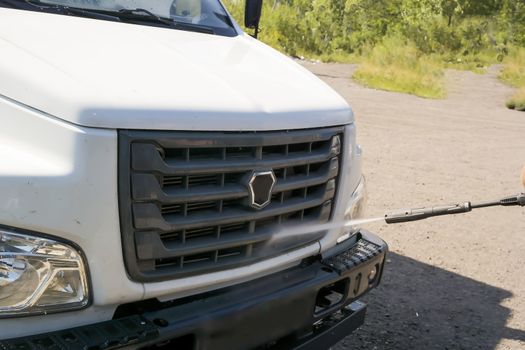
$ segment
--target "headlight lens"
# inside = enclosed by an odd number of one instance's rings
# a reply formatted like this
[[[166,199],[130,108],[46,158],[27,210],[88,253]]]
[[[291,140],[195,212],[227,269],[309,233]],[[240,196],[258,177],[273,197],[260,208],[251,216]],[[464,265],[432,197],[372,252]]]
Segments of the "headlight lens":
[[[355,220],[364,218],[365,214],[366,207],[367,201],[366,184],[366,180],[363,176],[357,187],[353,193],[350,199],[349,204],[345,212],[345,220],[347,221],[351,220]]]
[[[43,313],[81,308],[87,306],[89,299],[85,267],[80,253],[74,248],[66,244],[49,239],[9,232],[0,229],[0,317],[22,314]]]
[[[364,177],[362,177],[360,182],[355,190],[352,195],[349,201],[346,209],[344,218],[346,223],[356,220],[364,218],[365,214],[366,204],[367,199],[366,188],[366,181]],[[356,225],[352,225],[349,230],[343,231],[341,236],[338,238],[337,242],[340,243],[346,240],[351,237],[361,228]]]

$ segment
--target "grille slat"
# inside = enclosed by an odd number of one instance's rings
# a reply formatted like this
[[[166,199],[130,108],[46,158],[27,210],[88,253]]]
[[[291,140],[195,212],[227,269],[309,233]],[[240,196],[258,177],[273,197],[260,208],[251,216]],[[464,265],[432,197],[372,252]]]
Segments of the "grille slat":
[[[133,145],[132,149],[132,153],[137,154],[146,154],[149,156],[133,157],[133,168],[138,171],[148,171],[172,175],[192,175],[199,174],[201,175],[226,173],[244,171],[250,171],[254,169],[264,169],[297,166],[302,166],[311,163],[318,163],[329,160],[336,155],[328,145],[324,148],[311,153],[307,152],[301,152],[296,154],[290,153],[284,156],[273,155],[264,159],[258,159],[255,157],[246,157],[246,159],[220,160],[221,159],[205,160],[197,160],[184,162],[171,159],[163,160],[155,145],[138,143]]]
[[[164,204],[173,204],[191,202],[202,202],[216,200],[225,200],[238,199],[248,197],[248,189],[244,186],[240,184],[224,184],[224,175],[219,181],[220,186],[203,185],[185,190],[174,187],[169,187],[161,188],[157,179],[151,174],[139,174],[133,174],[132,182],[134,199],[141,201],[157,201]],[[273,192],[278,193],[321,184],[336,176],[338,171],[338,162],[335,157],[330,163],[323,163],[323,167],[318,172],[294,176],[290,176],[286,180],[278,181]]]
[[[120,165],[120,195],[121,221],[126,265],[131,278],[140,281],[157,281],[220,270],[252,263],[303,246],[320,238],[325,233],[317,232],[290,239],[273,239],[289,225],[326,222],[330,217],[337,184],[343,127],[309,130],[266,132],[181,132],[119,131]],[[257,211],[249,205],[250,193],[248,186],[252,171],[266,172],[273,170],[276,180],[271,195],[271,204]]]
[[[209,210],[192,215],[185,215],[168,213],[162,216],[162,212],[159,212],[157,204],[147,203],[138,203],[133,206],[135,228],[142,230],[149,230],[154,229],[160,232],[168,232],[177,229],[190,229],[209,226],[215,224],[229,224],[248,219],[253,220],[263,219],[269,216],[275,216],[283,214],[290,211],[296,211],[320,205],[334,196],[335,189],[332,183],[332,189],[320,190],[315,193],[304,198],[302,194],[297,197],[289,199],[284,204],[278,203],[272,203],[262,211],[255,211],[248,209],[240,209],[234,208],[225,210],[221,213]]]
[[[179,257],[204,253],[212,251],[249,245],[266,241],[271,237],[271,232],[266,231],[258,234],[252,234],[240,233],[228,235],[219,239],[213,236],[196,238],[189,241],[184,245],[180,245],[180,243],[175,241],[166,242],[161,239],[159,235],[148,233],[138,233],[137,235],[139,244],[138,255],[140,259],[154,259]],[[153,245],[156,249],[141,249],[140,242],[147,242],[147,245]],[[142,237],[145,235],[151,235],[151,237]]]

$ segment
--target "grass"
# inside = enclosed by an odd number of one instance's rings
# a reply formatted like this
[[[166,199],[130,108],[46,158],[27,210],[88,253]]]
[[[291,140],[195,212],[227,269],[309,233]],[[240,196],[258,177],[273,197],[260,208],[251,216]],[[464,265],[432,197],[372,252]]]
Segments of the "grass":
[[[525,48],[511,50],[500,33],[493,30],[494,23],[485,18],[477,18],[463,19],[459,25],[451,27],[442,20],[435,20],[412,27],[407,23],[403,34],[397,30],[391,31],[379,43],[367,41],[367,33],[374,29],[374,17],[370,26],[363,26],[362,31],[334,30],[338,25],[345,26],[332,21],[330,10],[318,5],[336,3],[323,0],[314,0],[314,11],[303,13],[293,6],[294,0],[282,1],[264,1],[263,18],[261,25],[260,40],[290,56],[316,60],[324,62],[355,63],[360,64],[353,77],[362,84],[374,88],[411,94],[427,98],[443,98],[447,95],[444,80],[444,68],[472,71],[481,74],[486,73],[488,67],[504,60],[505,67],[500,78],[507,83],[518,88],[517,92],[507,104],[509,108],[522,109],[525,102],[523,89],[525,85]],[[228,8],[241,25],[244,13],[244,0],[224,0]],[[296,0],[295,4],[303,4],[303,0]],[[360,2],[353,0],[347,3]],[[495,37],[500,44],[496,45]]]
[[[500,74],[500,79],[510,85],[517,88],[516,93],[508,100],[506,104],[508,108],[515,109],[521,111],[525,111],[525,48],[514,48],[506,58],[504,62],[505,64]]]
[[[478,74],[482,74],[486,73],[487,69],[494,64],[500,62],[503,57],[502,53],[495,49],[486,49],[475,54],[460,55],[448,53],[448,54],[441,55],[440,59],[443,61],[446,68],[454,69],[458,70],[471,71]]]
[[[525,87],[521,87],[523,88],[518,89],[514,96],[509,99],[506,104],[507,108],[514,109],[520,111],[525,111]]]
[[[514,48],[509,54],[504,61],[505,65],[500,74],[500,79],[512,86],[517,87],[521,87],[525,86],[525,48]]]
[[[302,57],[307,59],[316,60],[327,63],[350,63],[348,64],[357,63],[362,63],[363,58],[354,54],[342,53],[337,52],[335,53],[326,54],[318,55],[307,54]]]
[[[384,40],[381,44],[376,45],[366,56],[363,62],[354,74],[353,78],[364,85],[375,88],[412,94],[422,97],[429,98],[445,98],[446,92],[444,81],[443,66],[435,59],[429,56],[422,56],[413,44],[406,42],[399,38],[389,38]]]

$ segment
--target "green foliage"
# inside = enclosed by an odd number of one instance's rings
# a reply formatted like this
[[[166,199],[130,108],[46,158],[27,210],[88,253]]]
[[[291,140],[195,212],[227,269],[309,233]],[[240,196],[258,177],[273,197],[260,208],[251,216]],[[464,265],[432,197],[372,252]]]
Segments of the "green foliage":
[[[401,38],[403,45],[407,45],[419,62],[417,74],[423,74],[428,67],[434,67],[440,76],[442,67],[473,70],[482,73],[490,65],[504,61],[512,47],[525,47],[525,0],[264,0],[260,39],[281,51],[292,56],[315,58],[325,61],[368,62],[368,69],[378,71],[364,80],[370,85],[380,87],[380,66],[383,70],[384,84],[399,90],[411,90],[392,82],[393,71],[402,67],[398,64],[386,65],[373,61],[380,56],[384,58],[390,55],[393,61],[400,59],[394,51],[384,51],[385,47],[391,47],[392,38]],[[240,24],[244,11],[244,0],[223,0]],[[432,95],[441,95],[441,86]],[[403,67],[408,75],[410,67]],[[365,74],[363,69],[360,74]]]
[[[525,48],[521,48],[513,48],[504,61],[505,65],[500,74],[500,79],[512,86],[519,88],[514,95],[507,103],[507,107],[525,112]]]
[[[507,107],[511,109],[515,109],[519,111],[525,111],[525,87],[520,89],[519,89],[512,98],[508,101],[507,102]]]
[[[415,43],[416,47],[426,54],[440,54],[455,58],[471,57],[486,51],[494,55],[493,60],[497,60],[499,54],[504,54],[504,48],[510,44],[525,46],[525,1],[521,0],[264,0],[261,40],[291,55],[321,56],[340,53],[349,54],[361,54],[388,36],[399,35]],[[244,0],[224,0],[227,6],[239,21],[243,18]]]
[[[500,74],[500,78],[505,82],[512,86],[517,87],[525,87],[525,48],[513,48],[504,61],[505,65]]]
[[[388,37],[374,47],[365,60],[354,74],[354,78],[365,85],[381,89],[390,90],[413,94],[418,96],[430,98],[442,98],[446,94],[443,81],[443,73],[440,63],[429,56],[422,56],[421,53],[413,43],[405,42],[401,37]]]

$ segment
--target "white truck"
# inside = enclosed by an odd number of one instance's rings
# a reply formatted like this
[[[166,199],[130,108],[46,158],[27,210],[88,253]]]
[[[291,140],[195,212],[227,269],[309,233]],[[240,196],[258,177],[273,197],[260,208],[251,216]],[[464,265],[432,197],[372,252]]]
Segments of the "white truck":
[[[0,0],[0,349],[111,349],[115,348],[240,349],[259,348],[326,349],[362,324],[367,306],[358,300],[381,280],[387,245],[373,234],[341,223],[359,216],[365,195],[361,171],[361,152],[356,140],[353,113],[345,101],[325,84],[296,63],[243,32],[218,0]],[[247,27],[257,26],[260,15],[260,0],[247,0]]]

